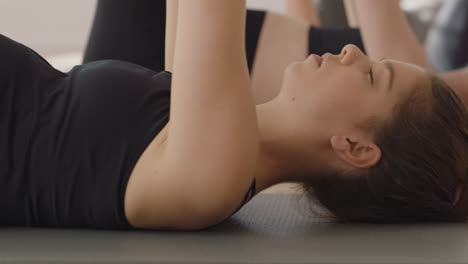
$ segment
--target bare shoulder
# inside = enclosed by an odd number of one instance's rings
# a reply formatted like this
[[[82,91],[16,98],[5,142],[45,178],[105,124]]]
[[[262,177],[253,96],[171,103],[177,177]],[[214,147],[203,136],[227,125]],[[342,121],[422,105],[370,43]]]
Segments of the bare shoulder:
[[[204,199],[217,199],[224,202],[218,208],[204,207],[203,204],[209,205],[213,204],[208,201],[204,203],[202,201],[194,203],[192,193],[186,186],[187,186],[183,176],[175,175],[176,170],[166,167],[164,160],[164,151],[166,144],[168,126],[166,126],[151,143],[144,152],[138,161],[129,179],[126,190],[124,206],[127,219],[131,226],[135,228],[167,230],[195,230],[204,228],[218,223],[231,215],[239,206],[244,198],[245,194],[220,188],[218,192],[218,197],[211,197],[208,191]],[[216,189],[217,185],[213,185],[206,188]],[[182,164],[179,166],[190,167],[190,164]],[[193,177],[193,175],[185,175],[185,177]],[[231,188],[230,190],[236,190],[236,188]]]
[[[180,1],[178,7],[177,34],[174,54],[170,109],[170,123],[167,129],[167,138],[161,148],[154,153],[149,153],[135,179],[130,179],[128,189],[128,202],[133,204],[132,213],[128,218],[130,223],[139,227],[157,228],[194,229],[206,227],[220,221],[236,207],[243,192],[253,177],[259,145],[256,110],[251,94],[245,51],[245,1],[198,0],[200,1]],[[158,164],[153,163],[155,157]]]

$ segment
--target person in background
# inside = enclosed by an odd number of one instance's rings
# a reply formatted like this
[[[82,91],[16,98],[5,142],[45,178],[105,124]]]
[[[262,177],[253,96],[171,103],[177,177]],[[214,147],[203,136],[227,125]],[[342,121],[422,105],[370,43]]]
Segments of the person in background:
[[[246,16],[246,27],[245,46],[253,96],[257,104],[267,102],[277,95],[280,88],[283,72],[289,63],[306,58],[310,54],[339,53],[345,45],[351,43],[364,50],[360,35],[359,30],[347,28],[321,28],[318,10],[313,2],[301,0],[289,0],[285,2],[291,15],[282,15],[275,12],[248,9]],[[165,43],[166,5],[165,0],[144,0],[136,1],[114,0],[98,0],[95,15],[84,56],[83,63],[106,59],[116,59],[134,63],[156,71],[164,70],[164,55],[165,47],[173,43]],[[168,36],[168,42],[175,38]]]
[[[468,53],[466,48],[468,45],[468,1],[462,0],[445,0],[434,21],[429,31],[426,42],[428,54],[435,69],[444,72],[460,69],[468,66]]]

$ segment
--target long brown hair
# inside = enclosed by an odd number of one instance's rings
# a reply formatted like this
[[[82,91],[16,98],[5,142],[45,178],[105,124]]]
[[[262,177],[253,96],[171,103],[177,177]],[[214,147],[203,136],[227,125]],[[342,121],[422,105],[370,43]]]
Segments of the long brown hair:
[[[449,86],[437,77],[431,76],[431,93],[423,92],[423,89],[416,89],[404,100],[394,107],[392,118],[379,126],[375,133],[375,142],[382,150],[382,159],[372,168],[343,173],[339,172],[321,177],[317,180],[300,182],[300,187],[314,203],[323,206],[328,214],[340,222],[352,222],[385,223],[408,222],[447,221],[466,222],[468,215],[468,184],[467,180],[468,150],[468,117],[467,108]]]

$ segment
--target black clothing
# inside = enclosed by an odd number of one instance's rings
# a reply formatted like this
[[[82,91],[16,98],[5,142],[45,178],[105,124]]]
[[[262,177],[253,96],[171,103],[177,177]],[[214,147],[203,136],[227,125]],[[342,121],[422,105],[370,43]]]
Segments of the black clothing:
[[[99,60],[110,59],[126,61],[140,65],[158,72],[164,70],[165,33],[166,9],[165,0],[140,0],[136,1],[120,0],[98,0],[96,12],[84,57],[84,63]],[[364,51],[364,46],[358,29],[344,28],[320,28],[310,27],[309,34],[309,53],[321,55],[327,52],[339,54],[344,46],[349,43],[354,44]],[[251,73],[256,53],[257,46],[265,18],[266,12],[259,10],[247,10],[246,17],[246,32],[245,43],[248,68]]]
[[[119,0],[99,0],[87,47],[85,51],[84,63],[105,59],[112,59],[123,60],[140,65],[155,71],[164,71],[165,20],[165,10],[166,6],[164,0],[141,0],[137,1]],[[326,52],[335,53],[340,53],[343,46],[349,43],[355,44],[364,50],[361,38],[358,30],[346,28],[340,29],[325,29],[311,27],[309,33],[309,52],[321,55]],[[246,53],[249,70],[251,73],[259,38],[266,14],[266,11],[247,10],[246,19]],[[255,195],[255,178],[242,203],[236,212]]]
[[[365,50],[364,46],[359,29],[347,28],[344,27],[340,28],[339,27],[333,28],[320,28],[310,27],[309,33],[309,37],[308,48],[309,54],[313,54],[322,55],[326,53],[336,54],[340,54],[343,47],[348,44],[353,44],[359,47],[365,54]]]
[[[250,74],[252,71],[253,65],[256,52],[259,38],[264,21],[265,15],[265,11],[248,10],[246,16],[246,34],[245,39],[246,43],[246,53],[249,72]]]
[[[94,20],[84,56],[84,63],[99,60],[110,59],[126,61],[140,65],[158,72],[164,70],[166,5],[166,0],[140,0],[136,1],[120,0],[98,0]],[[249,71],[252,70],[253,63],[259,35],[264,21],[265,12],[248,10],[246,21],[246,47],[247,59]]]
[[[166,19],[154,14],[164,9],[148,8],[148,4],[162,5],[165,1],[119,1],[126,5],[119,5],[116,0],[100,0],[94,25],[86,52],[85,61],[102,60],[76,66],[68,74],[56,70],[33,50],[0,34],[0,144],[3,148],[0,154],[0,210],[5,213],[0,218],[0,225],[132,229],[125,216],[124,209],[124,197],[128,179],[138,159],[147,147],[169,120],[171,74],[162,70],[164,66],[164,32],[161,27]],[[255,52],[265,13],[261,11],[248,11],[246,44],[249,66],[253,64]],[[339,46],[320,39],[329,36],[326,30],[311,29],[311,49],[314,53],[331,52]],[[255,178],[252,184],[238,210],[255,195]],[[112,4],[112,11],[106,15],[106,4]],[[358,32],[353,31],[351,39],[358,40]],[[131,19],[124,18],[128,14],[134,14]],[[116,20],[124,23],[117,27]],[[118,8],[128,8],[129,12]],[[153,22],[145,19],[153,17]],[[101,59],[120,59],[125,61]]]
[[[79,227],[117,229],[131,228],[124,215],[124,193],[129,176],[141,154],[168,121],[170,97],[170,74],[166,72],[157,73],[138,65],[120,61],[100,61],[74,67],[68,74],[56,70],[34,51],[0,34],[0,144],[3,148],[0,152],[0,204],[0,225],[64,227]]]
[[[99,60],[106,60],[108,59],[125,61],[140,65],[157,72],[164,70],[164,62],[165,30],[166,8],[166,0],[98,0],[94,19],[85,52],[83,63]]]

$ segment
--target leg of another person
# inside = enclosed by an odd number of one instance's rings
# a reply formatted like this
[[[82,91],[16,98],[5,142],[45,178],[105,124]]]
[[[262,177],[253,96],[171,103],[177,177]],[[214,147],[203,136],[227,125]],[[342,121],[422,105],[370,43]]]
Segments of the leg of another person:
[[[308,54],[339,53],[344,45],[352,43],[363,49],[362,41],[358,30],[345,28],[341,29],[323,29],[314,27],[283,15],[261,11],[247,10],[246,26],[246,50],[248,65],[251,72],[253,94],[256,104],[263,103],[274,98],[280,90],[282,81],[282,71],[292,62],[305,59]],[[96,12],[89,39],[85,52],[84,63],[98,60],[109,59],[121,60],[137,64],[156,71],[165,70],[166,0],[141,0],[137,1],[117,0],[98,0]]]
[[[140,0],[136,1],[120,0],[98,0],[95,16],[84,57],[84,63],[98,60],[109,59],[114,59],[128,61],[151,69],[155,71],[165,70],[165,44],[170,45],[173,51],[172,45],[175,39],[177,16],[173,17],[172,23],[175,28],[170,30],[167,43],[165,42],[166,26],[166,0]],[[246,51],[249,70],[251,70],[257,46],[257,43],[263,23],[265,12],[252,10],[248,10],[246,20]],[[177,8],[177,1],[173,1],[169,2],[173,8]]]
[[[122,60],[140,65],[158,72],[164,70],[164,65],[166,4],[166,0],[140,0],[136,1],[120,0],[98,0],[91,31],[84,55],[84,63],[99,60],[109,59]]]

